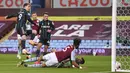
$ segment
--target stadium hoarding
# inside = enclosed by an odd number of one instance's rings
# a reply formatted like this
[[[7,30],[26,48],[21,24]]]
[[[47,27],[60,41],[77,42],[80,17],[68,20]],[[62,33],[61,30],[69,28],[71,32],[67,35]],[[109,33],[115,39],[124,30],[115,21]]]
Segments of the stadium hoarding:
[[[14,23],[16,22],[13,21],[0,21],[0,41],[2,37],[8,33],[11,29],[15,27]]]
[[[84,48],[76,50],[76,53],[80,55],[93,55],[91,54],[96,53],[96,55],[111,55],[111,49],[109,48],[110,49],[102,48]],[[4,54],[13,53],[11,54],[17,53],[18,49],[16,48],[9,47],[11,48],[7,47],[2,47],[4,48],[0,47],[0,53]],[[36,50],[36,49],[35,47],[33,50],[31,50],[34,54]],[[41,52],[45,51],[44,50],[44,48],[41,48]],[[58,51],[62,50],[64,49],[55,49]],[[50,48],[48,51],[50,52]],[[27,50],[30,51],[30,49]]]
[[[55,29],[52,33],[52,40],[60,40],[61,38],[61,40],[65,39],[63,40],[73,39],[75,37],[80,37],[82,39],[105,39],[103,40],[108,39],[108,40],[111,39],[111,21],[54,21],[55,27]],[[17,38],[15,34],[17,33],[14,34],[14,35],[10,37],[10,39]]]
[[[112,21],[112,16],[50,16],[49,19],[55,21]],[[121,21],[125,21],[125,20],[129,21],[130,20],[130,16],[125,17],[127,16],[117,16],[117,19]],[[42,20],[44,18],[41,16],[37,17]]]
[[[53,0],[53,8],[94,8],[105,7],[108,8],[106,7],[111,7],[112,5],[112,0],[59,0],[55,1]],[[130,7],[130,0],[118,0],[117,3],[118,1],[117,6],[120,7]]]
[[[25,3],[29,3],[29,0],[0,0],[0,8],[22,8],[23,4]]]
[[[117,4],[118,7],[130,7],[130,0],[117,0],[118,3]]]
[[[59,0],[55,1],[53,0],[53,8],[89,8],[102,7],[111,7],[111,0]]]
[[[56,21],[55,23],[54,21],[56,29],[52,32],[52,39],[72,39],[74,37],[79,37],[83,39],[110,39],[111,37],[111,21]]]

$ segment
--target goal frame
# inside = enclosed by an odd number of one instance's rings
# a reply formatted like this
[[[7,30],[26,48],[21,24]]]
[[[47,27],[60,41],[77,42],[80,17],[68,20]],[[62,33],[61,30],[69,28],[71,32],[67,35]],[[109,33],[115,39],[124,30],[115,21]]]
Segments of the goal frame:
[[[111,55],[111,72],[130,72],[130,70],[116,70],[116,33],[117,27],[116,29],[117,23],[117,6],[118,8],[117,3],[118,3],[117,0],[112,0],[112,35],[111,39],[112,37],[112,42]]]
[[[115,69],[116,65],[115,67],[116,63],[116,31],[117,19],[116,20],[117,14],[117,0],[113,0],[112,5],[112,43],[111,56],[111,72],[116,72],[116,67]]]

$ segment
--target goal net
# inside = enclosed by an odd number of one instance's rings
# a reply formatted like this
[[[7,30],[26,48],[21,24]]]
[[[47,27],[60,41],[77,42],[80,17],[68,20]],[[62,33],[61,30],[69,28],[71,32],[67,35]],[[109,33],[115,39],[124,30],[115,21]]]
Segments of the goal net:
[[[113,0],[112,13],[112,72],[118,71],[121,72],[130,72],[130,0]]]

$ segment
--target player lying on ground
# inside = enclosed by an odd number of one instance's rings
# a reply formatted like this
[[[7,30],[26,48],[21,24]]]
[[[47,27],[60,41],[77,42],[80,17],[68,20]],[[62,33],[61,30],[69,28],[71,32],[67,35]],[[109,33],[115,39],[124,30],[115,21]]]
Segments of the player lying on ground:
[[[35,58],[28,59],[23,61],[23,64],[26,68],[27,67],[39,68],[42,67],[42,63],[44,63],[44,61],[40,61],[40,63],[38,64],[24,64],[25,63],[30,62],[34,62],[38,60],[38,57],[33,57]],[[68,68],[75,67],[74,64],[73,66],[70,60],[71,59],[67,59],[59,63],[52,66],[50,67],[63,68]],[[78,65],[82,64],[86,63],[85,62],[84,58],[76,58],[76,60],[75,60]]]
[[[77,38],[76,37],[73,41],[73,45],[70,45],[65,48],[61,51],[50,53],[38,58],[35,59],[38,60],[39,63],[41,60],[45,61],[45,62],[41,64],[37,64],[43,67],[49,67],[59,63],[63,61],[63,60],[70,59],[72,61],[72,65],[73,65],[78,68],[82,69],[82,67],[76,63],[76,57],[75,59],[76,53],[76,49],[78,49],[81,42],[81,39]],[[22,65],[24,62],[23,61],[18,65]]]
[[[43,67],[41,66],[42,64],[44,61],[40,61],[40,63],[38,61],[37,63],[38,57],[35,57],[30,59],[24,60],[23,59],[23,63],[31,62],[35,62],[36,63],[31,65],[27,64],[22,64],[26,67],[35,67],[33,68],[38,67]],[[67,59],[55,65],[51,66],[52,67],[63,68],[67,68],[74,67],[72,64],[70,59]],[[85,62],[84,58],[76,58],[76,60],[75,60],[78,65],[82,64],[86,63]],[[52,48],[50,52],[56,52],[56,49]],[[41,64],[41,65],[37,65],[40,64]],[[34,41],[33,40],[33,42],[34,42]],[[36,42],[35,41],[35,43],[36,43]],[[38,43],[38,42],[37,41],[37,43]],[[20,64],[21,64],[21,63],[20,62]]]

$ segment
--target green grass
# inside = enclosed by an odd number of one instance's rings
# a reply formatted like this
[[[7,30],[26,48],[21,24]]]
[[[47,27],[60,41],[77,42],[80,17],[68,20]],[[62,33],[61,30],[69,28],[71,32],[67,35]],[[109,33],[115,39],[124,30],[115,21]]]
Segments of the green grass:
[[[82,64],[83,68],[82,70],[78,69],[66,68],[32,68],[20,67],[16,67],[16,65],[20,60],[19,61],[16,57],[16,54],[0,54],[0,73],[111,73],[110,71],[111,67],[110,69],[111,61],[110,63],[111,57],[109,56],[86,56],[88,55],[84,56],[84,57],[86,61],[86,62],[83,66]],[[117,71],[116,73],[118,73]]]

